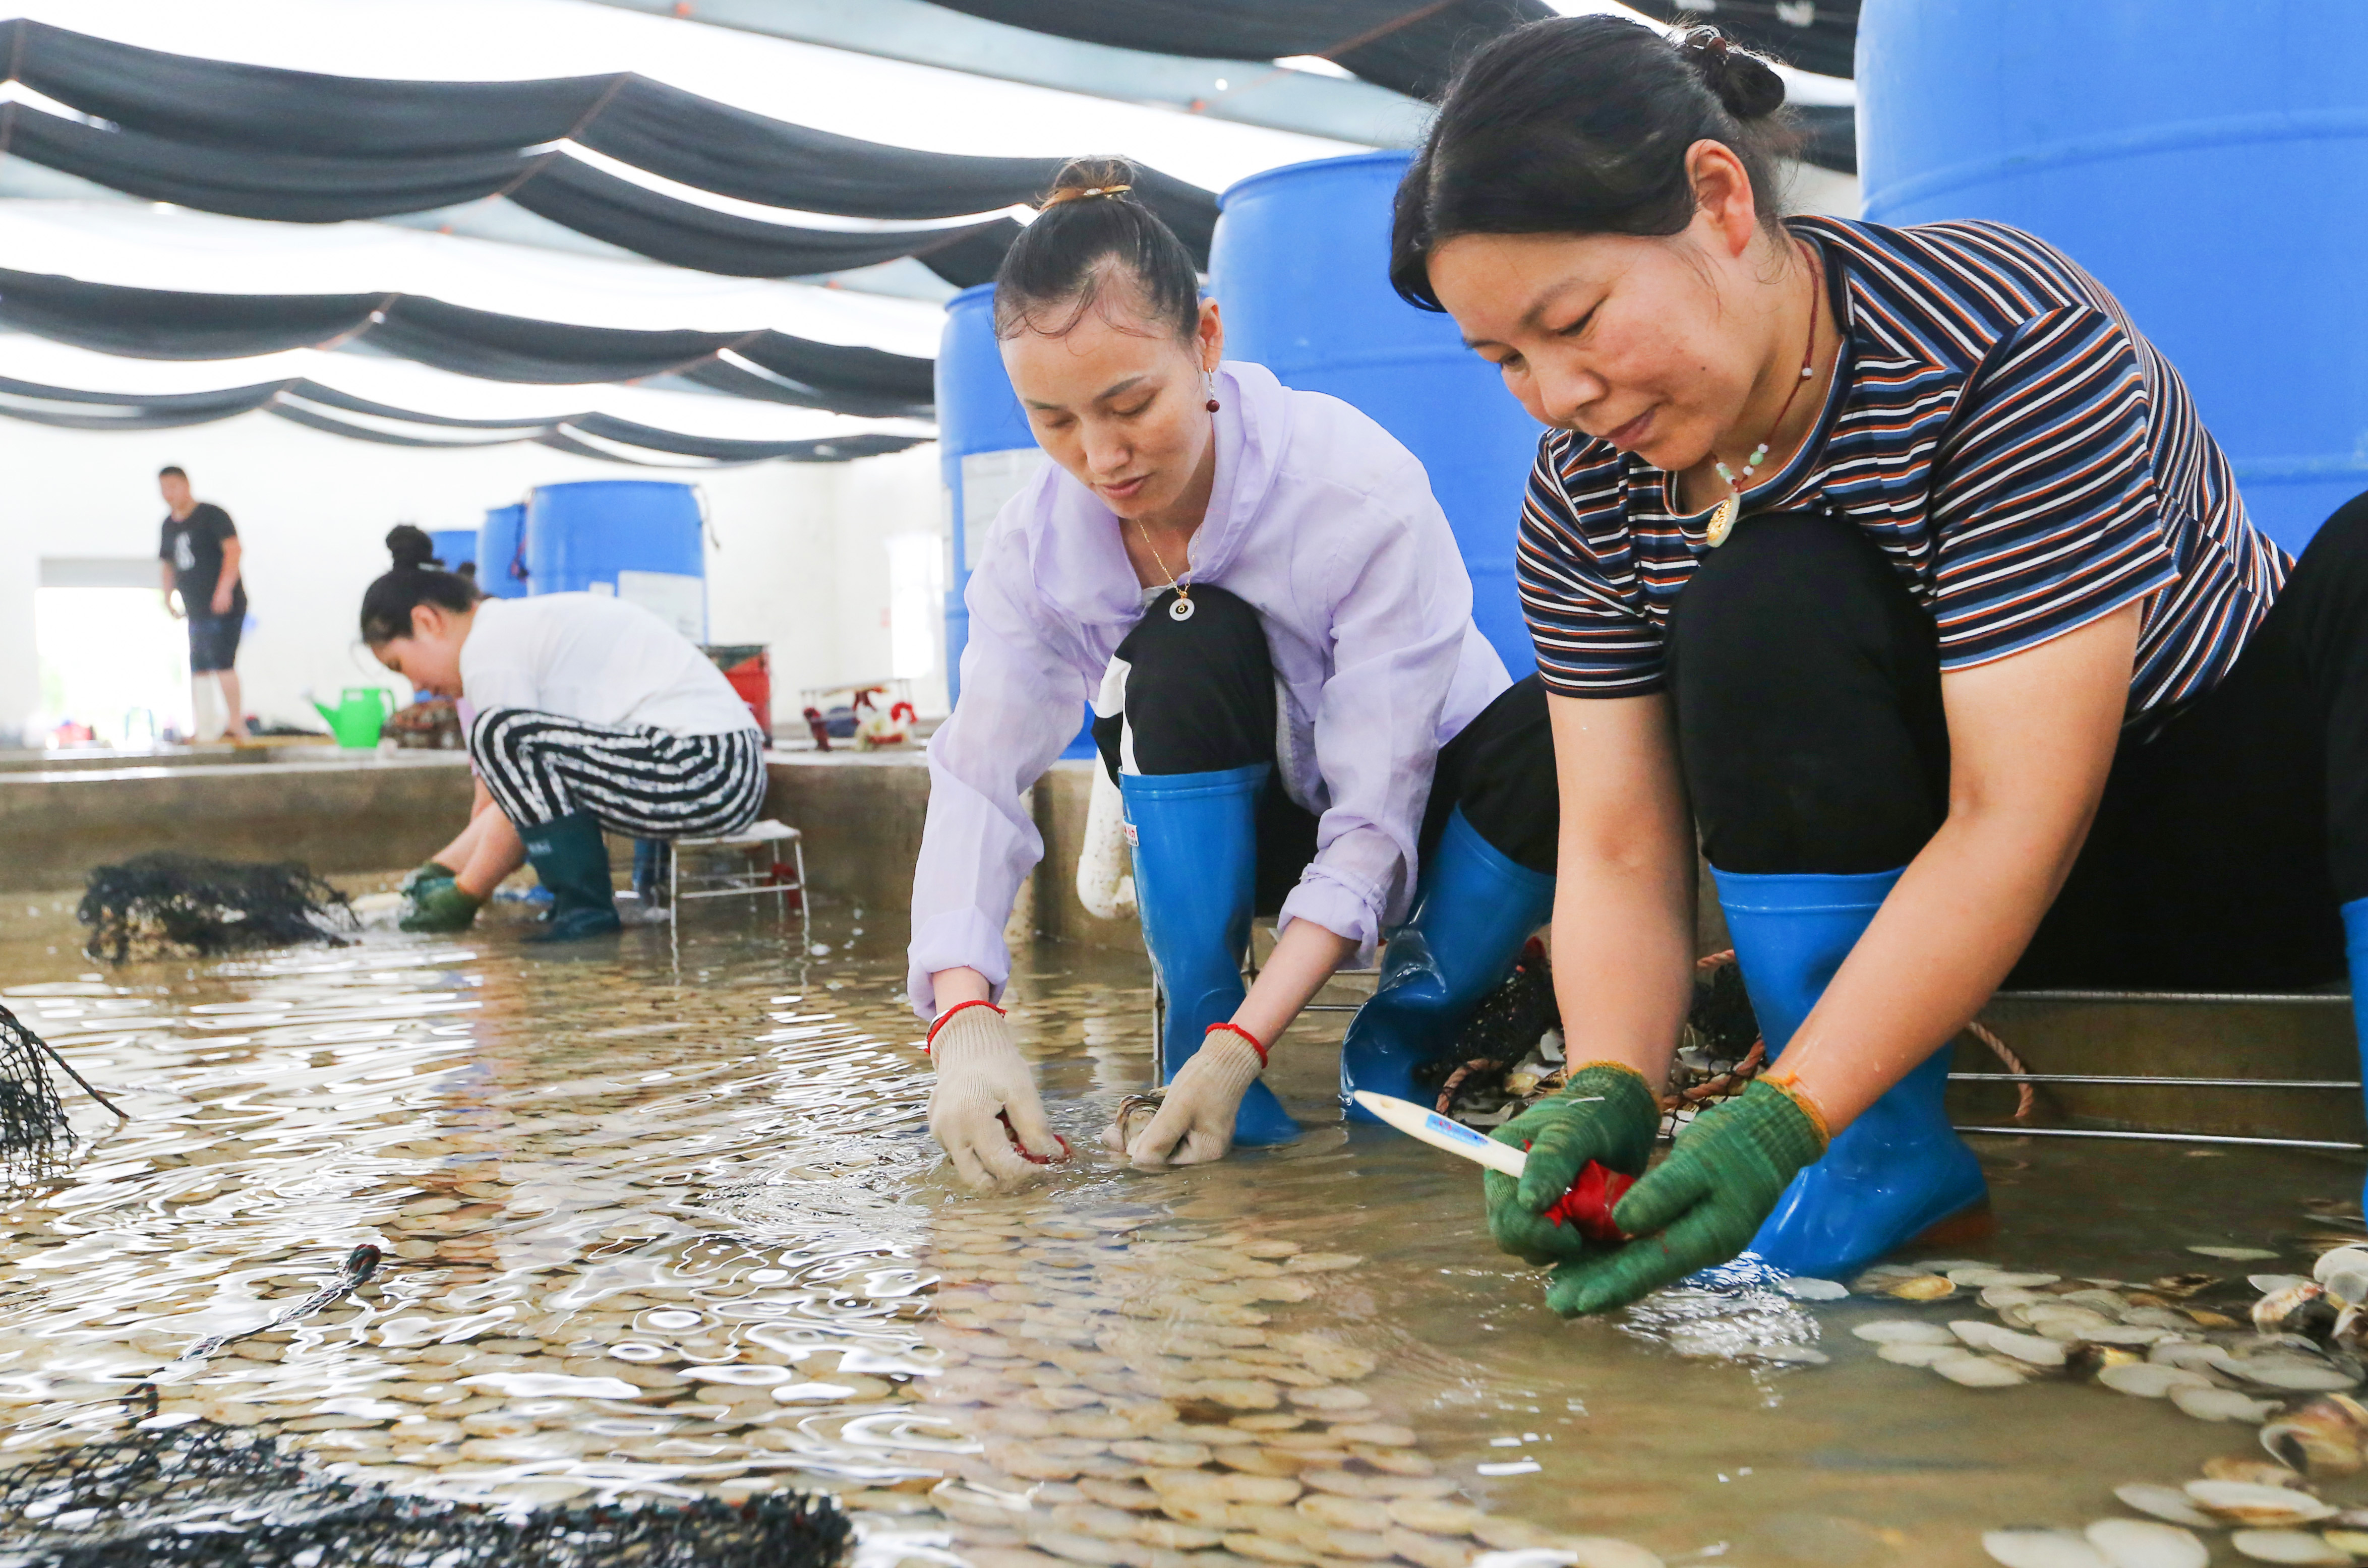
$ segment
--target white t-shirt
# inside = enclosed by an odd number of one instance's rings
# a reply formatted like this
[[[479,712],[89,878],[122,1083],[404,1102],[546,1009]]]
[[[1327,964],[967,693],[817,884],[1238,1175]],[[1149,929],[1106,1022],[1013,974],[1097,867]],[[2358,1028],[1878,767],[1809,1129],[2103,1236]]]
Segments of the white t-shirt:
[[[752,711],[701,650],[647,610],[622,599],[580,592],[481,601],[459,657],[463,693],[476,710],[521,708],[609,725],[654,727],[678,735],[721,734],[757,729]]]

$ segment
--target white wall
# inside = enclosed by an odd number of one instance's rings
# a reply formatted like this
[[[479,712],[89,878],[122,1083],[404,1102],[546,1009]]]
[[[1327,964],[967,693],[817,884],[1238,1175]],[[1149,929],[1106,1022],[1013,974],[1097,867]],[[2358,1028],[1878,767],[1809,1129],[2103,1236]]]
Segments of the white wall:
[[[528,445],[434,452],[353,441],[259,414],[179,431],[63,432],[0,418],[0,741],[9,737],[40,703],[32,597],[42,556],[155,556],[163,511],[154,471],[171,462],[188,469],[198,496],[224,506],[240,528],[256,624],[239,654],[249,711],[274,718],[304,714],[298,693],[372,682],[375,666],[355,650],[355,620],[363,587],[388,564],[381,539],[397,521],[431,529],[476,527],[487,507],[510,503],[537,483],[591,478],[673,477],[666,471],[628,468]],[[798,687],[888,673],[887,535],[940,531],[943,506],[933,445],[846,464],[768,464],[682,475],[705,486],[712,514],[710,631],[714,642],[772,644],[777,719],[793,718]],[[942,673],[919,694],[925,711],[944,710]]]

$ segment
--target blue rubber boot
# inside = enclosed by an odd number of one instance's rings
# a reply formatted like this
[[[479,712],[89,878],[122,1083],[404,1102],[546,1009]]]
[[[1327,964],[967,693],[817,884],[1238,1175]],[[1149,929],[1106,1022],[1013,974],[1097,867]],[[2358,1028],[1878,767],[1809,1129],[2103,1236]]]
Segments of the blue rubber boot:
[[[1825,1277],[1847,1274],[1955,1216],[1976,1217],[1987,1191],[1977,1160],[1953,1131],[1944,1106],[1950,1051],[1945,1046],[1894,1086],[1833,1140],[1821,1160],[1793,1178],[1748,1250],[1788,1273]],[[1861,875],[1746,875],[1713,870],[1748,992],[1773,1060],[1800,1027],[1901,874],[1896,871]]]
[[[1121,775],[1120,784],[1133,857],[1137,903],[1147,948],[1166,1001],[1161,1083],[1167,1083],[1201,1047],[1208,1026],[1231,1019],[1246,996],[1240,967],[1248,944],[1255,896],[1257,804],[1271,768],[1266,763],[1235,769],[1178,775]],[[1234,1142],[1247,1147],[1295,1140],[1302,1130],[1262,1080],[1252,1082],[1237,1113]]]
[[[1423,869],[1411,916],[1389,938],[1374,995],[1355,1015],[1343,1043],[1340,1065],[1341,1102],[1349,1119],[1378,1124],[1379,1119],[1350,1098],[1360,1089],[1427,1104],[1433,1096],[1417,1090],[1416,1068],[1448,1050],[1479,1002],[1504,980],[1529,936],[1550,916],[1555,879],[1516,863],[1486,842],[1458,810],[1451,812],[1438,845]]]
[[[2345,928],[2348,967],[2351,973],[2355,1037],[2362,1057],[2363,1083],[2368,1083],[2368,899],[2359,899],[2340,906]],[[2363,1210],[2368,1211],[2368,1183],[2363,1183]]]

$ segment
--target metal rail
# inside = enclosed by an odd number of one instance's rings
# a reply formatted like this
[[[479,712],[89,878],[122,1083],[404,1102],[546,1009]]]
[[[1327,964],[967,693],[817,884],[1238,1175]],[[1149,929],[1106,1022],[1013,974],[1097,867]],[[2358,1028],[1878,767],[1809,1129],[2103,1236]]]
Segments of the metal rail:
[[[2082,1129],[1967,1125],[1956,1125],[1957,1132],[2032,1137],[2080,1138],[2122,1141],[2142,1141],[2323,1150],[2340,1152],[2360,1152],[2368,1146],[2359,1142],[2291,1139],[2247,1136]]]
[[[2185,1005],[2305,1005],[2349,1007],[2352,1001],[2348,992],[2274,993],[2164,992],[2142,991],[2064,989],[2053,990],[2001,991],[1994,994],[1994,1000],[2006,1002],[2179,1004]]]
[[[1988,1082],[2023,1084],[2076,1084],[2203,1088],[2246,1088],[2361,1090],[2362,1085],[2360,1080],[2301,1080],[2057,1074],[1952,1073],[1948,1075],[1951,1082]]]

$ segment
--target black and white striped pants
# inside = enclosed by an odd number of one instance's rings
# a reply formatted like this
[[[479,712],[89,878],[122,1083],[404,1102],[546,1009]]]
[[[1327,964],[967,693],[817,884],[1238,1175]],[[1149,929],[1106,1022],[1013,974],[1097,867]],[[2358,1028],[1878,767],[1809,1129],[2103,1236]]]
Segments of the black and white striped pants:
[[[523,829],[587,812],[607,830],[635,838],[674,839],[734,833],[755,820],[768,785],[759,733],[753,729],[723,734],[677,735],[652,727],[604,725],[527,709],[494,709],[478,713],[468,738],[468,752],[494,801],[515,826]]]

